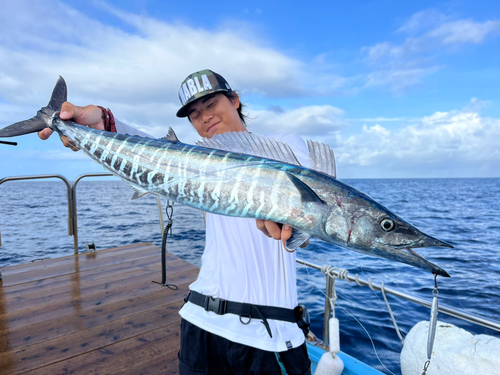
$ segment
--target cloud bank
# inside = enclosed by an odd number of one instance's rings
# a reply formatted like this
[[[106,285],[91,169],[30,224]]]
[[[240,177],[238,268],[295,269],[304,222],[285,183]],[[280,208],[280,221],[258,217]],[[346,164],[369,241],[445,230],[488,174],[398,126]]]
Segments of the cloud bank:
[[[465,108],[430,113],[421,118],[383,117],[372,119],[356,119],[356,115],[334,105],[334,97],[328,104],[300,106],[288,108],[261,103],[282,98],[313,98],[327,95],[362,81],[365,89],[386,86],[400,93],[443,68],[435,62],[435,56],[447,49],[450,53],[467,44],[480,44],[500,33],[500,20],[477,21],[451,18],[436,11],[425,11],[414,14],[396,33],[405,37],[401,43],[384,41],[363,49],[362,57],[371,73],[350,79],[328,71],[312,72],[308,64],[270,46],[270,42],[222,28],[212,31],[183,24],[160,21],[148,16],[126,13],[102,3],[100,10],[115,18],[121,26],[105,24],[83,14],[76,9],[57,1],[20,1],[2,3],[0,25],[0,127],[30,116],[46,101],[59,73],[68,81],[70,101],[78,105],[95,104],[109,106],[120,120],[158,137],[165,135],[169,126],[173,126],[181,142],[194,143],[199,137],[187,121],[174,117],[179,105],[176,95],[180,81],[191,72],[209,67],[222,73],[244,95],[259,98],[260,105],[249,103],[249,130],[262,134],[286,131],[295,131],[305,137],[330,144],[336,153],[339,177],[405,177],[498,176],[500,133],[500,120],[481,116],[481,108],[488,103],[474,98]],[[66,163],[66,170],[85,163],[83,155],[70,153],[57,144],[57,140],[43,144],[35,139],[30,146],[38,150],[28,152],[28,148],[16,151],[0,149],[1,166],[6,170],[14,158],[25,168],[31,168],[30,160]],[[96,165],[89,160],[87,170],[96,170]]]

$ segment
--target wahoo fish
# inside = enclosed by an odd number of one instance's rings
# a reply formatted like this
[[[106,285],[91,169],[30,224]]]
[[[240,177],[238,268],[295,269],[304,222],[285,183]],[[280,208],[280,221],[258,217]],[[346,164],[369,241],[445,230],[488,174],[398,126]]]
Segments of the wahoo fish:
[[[67,95],[66,84],[61,76],[55,87],[49,104],[38,111],[36,117],[8,126],[0,131],[0,137],[9,137],[36,132],[48,127],[62,136],[66,136],[87,155],[116,176],[129,183],[134,189],[133,199],[149,192],[198,209],[221,215],[269,220],[292,226],[292,236],[285,245],[291,252],[312,237],[362,253],[408,264],[449,278],[446,271],[417,254],[413,249],[427,247],[454,247],[447,243],[424,233],[365,194],[336,179],[333,151],[325,144],[308,141],[310,168],[302,167],[289,146],[269,138],[247,132],[235,132],[220,134],[191,145],[180,142],[171,127],[165,138],[155,139],[100,131],[60,119],[58,112]]]

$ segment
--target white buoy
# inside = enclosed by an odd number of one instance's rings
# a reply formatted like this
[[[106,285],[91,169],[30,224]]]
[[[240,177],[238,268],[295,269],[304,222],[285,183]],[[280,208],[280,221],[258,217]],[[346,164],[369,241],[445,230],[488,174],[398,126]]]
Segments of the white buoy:
[[[344,369],[344,365],[342,360],[336,355],[340,350],[339,323],[338,319],[334,318],[329,318],[329,345],[330,351],[323,354],[318,364],[314,375],[341,375]]]
[[[466,375],[489,374],[500,374],[500,339],[486,335],[473,335],[467,331],[451,324],[438,321],[435,336],[435,340],[429,367],[426,375]],[[429,321],[421,321],[412,328],[406,337],[404,347],[401,353],[401,370],[403,375],[421,375],[427,358],[427,345]]]

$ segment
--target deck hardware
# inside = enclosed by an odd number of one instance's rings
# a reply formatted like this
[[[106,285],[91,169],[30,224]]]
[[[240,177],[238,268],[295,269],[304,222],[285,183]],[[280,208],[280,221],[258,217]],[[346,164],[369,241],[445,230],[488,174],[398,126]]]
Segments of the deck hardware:
[[[168,222],[163,231],[162,236],[161,260],[162,266],[162,282],[152,281],[152,282],[163,286],[173,290],[177,290],[179,286],[172,284],[166,284],[166,260],[167,238],[170,231],[170,236],[172,236],[172,228],[173,222],[172,218],[173,214],[173,206],[174,202],[172,200],[172,204],[170,204],[170,200],[167,200],[166,215],[168,219]]]
[[[93,240],[91,244],[90,244],[86,242],[85,243],[87,253],[97,253],[96,245],[95,244]]]
[[[2,280],[2,275],[0,270],[0,280]]]

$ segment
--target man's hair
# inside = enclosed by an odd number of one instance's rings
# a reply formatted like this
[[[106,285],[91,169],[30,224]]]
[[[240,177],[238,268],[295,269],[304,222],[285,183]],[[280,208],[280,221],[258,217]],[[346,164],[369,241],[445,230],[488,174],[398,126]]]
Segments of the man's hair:
[[[242,103],[241,99],[240,102],[240,104],[238,108],[237,109],[238,114],[243,125],[246,127],[246,126],[247,114],[246,116],[243,112],[243,109],[246,105]],[[233,91],[229,91],[231,92],[222,92],[223,96],[224,95],[232,102],[236,99],[237,95],[237,93]]]
[[[242,123],[245,127],[247,126],[246,121],[248,117],[243,113],[243,109],[246,105],[242,103],[240,99],[240,104],[237,110],[239,117]],[[230,92],[224,91],[220,91],[222,92],[217,92],[224,95],[225,96],[232,102],[237,98],[237,93],[234,91],[228,91]],[[192,124],[192,122],[190,118],[188,114],[188,119]],[[216,93],[212,94],[215,95]]]

